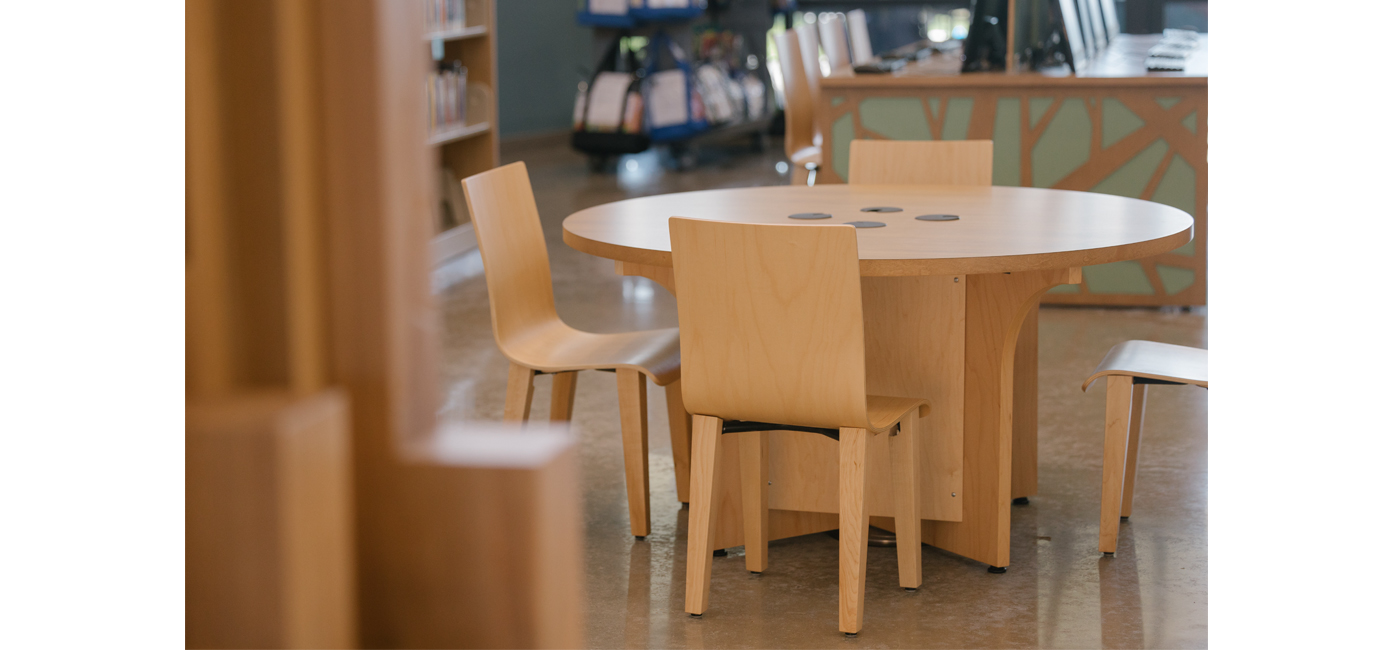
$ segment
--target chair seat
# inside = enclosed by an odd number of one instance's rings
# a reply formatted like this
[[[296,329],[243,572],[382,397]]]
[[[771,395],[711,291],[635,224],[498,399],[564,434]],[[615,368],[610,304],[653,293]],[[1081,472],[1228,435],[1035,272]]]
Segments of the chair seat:
[[[1208,350],[1204,349],[1140,340],[1129,340],[1116,345],[1107,353],[1094,372],[1084,383],[1083,390],[1087,390],[1098,378],[1113,375],[1137,377],[1195,385],[1208,388]]]
[[[822,152],[820,146],[810,146],[795,151],[790,158],[793,165],[800,169],[804,169],[810,163],[820,166],[822,162]]]
[[[560,321],[552,321],[517,333],[500,346],[510,361],[543,372],[566,372],[579,370],[624,368],[641,372],[658,385],[667,386],[680,378],[680,355],[679,330],[675,328],[604,334],[579,331]]]
[[[878,432],[886,430],[894,426],[903,416],[917,408],[921,417],[929,415],[930,409],[930,403],[925,399],[867,395],[867,409],[870,422],[873,431]]]

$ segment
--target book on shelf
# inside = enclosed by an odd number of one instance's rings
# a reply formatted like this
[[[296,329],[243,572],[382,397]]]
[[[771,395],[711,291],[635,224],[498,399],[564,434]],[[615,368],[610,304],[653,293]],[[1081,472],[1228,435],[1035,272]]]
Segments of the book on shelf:
[[[467,71],[458,60],[449,65],[443,64],[436,73],[429,74],[426,85],[428,94],[429,124],[432,133],[465,126],[467,122]]]
[[[464,29],[467,27],[466,0],[424,0],[426,12],[426,21],[425,25],[427,32],[431,33],[451,31]]]

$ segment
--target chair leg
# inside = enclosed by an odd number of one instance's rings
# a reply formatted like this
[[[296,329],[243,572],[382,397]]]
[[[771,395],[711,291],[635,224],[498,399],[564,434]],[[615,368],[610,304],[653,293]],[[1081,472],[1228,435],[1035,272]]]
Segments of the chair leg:
[[[721,420],[710,416],[696,415],[693,420],[692,473],[691,495],[693,500],[689,509],[685,611],[697,617],[707,610],[713,556],[711,548],[714,544],[719,504]]]
[[[867,452],[871,435],[868,430],[856,428],[841,428],[839,434],[839,486],[840,490],[839,505],[840,536],[839,549],[839,629],[848,634],[859,633],[863,624],[863,608],[869,522],[867,497],[869,476]]]
[[[682,396],[681,381],[679,379],[665,387],[677,494],[680,503],[690,503],[690,484],[691,420],[684,407]]]
[[[571,419],[575,395],[578,372],[560,372],[554,374],[551,392],[550,413],[550,420],[556,422],[569,422]]]
[[[743,508],[746,567],[749,572],[760,573],[766,570],[768,563],[768,505],[769,501],[768,470],[768,451],[769,435],[766,430],[739,434],[740,455],[741,494]]]
[[[1138,452],[1142,428],[1145,405],[1146,384],[1134,384],[1133,389],[1130,417],[1129,434],[1122,501],[1120,517],[1126,518],[1131,515],[1135,481],[1138,459]]]
[[[915,589],[922,585],[922,576],[920,466],[918,423],[919,418],[916,411],[905,415],[900,424],[899,432],[889,439],[898,562],[900,585],[907,589]]]
[[[512,363],[509,370],[504,420],[508,422],[524,422],[528,420],[533,394],[533,381],[535,370]]]
[[[1099,542],[1099,551],[1106,553],[1115,553],[1119,529],[1119,515],[1122,505],[1123,484],[1127,450],[1127,443],[1133,388],[1132,377],[1115,375],[1108,377],[1101,493],[1101,508]]]
[[[650,520],[646,379],[640,372],[618,368],[616,372],[621,418],[621,424],[629,515],[632,534],[639,538],[648,536]]]

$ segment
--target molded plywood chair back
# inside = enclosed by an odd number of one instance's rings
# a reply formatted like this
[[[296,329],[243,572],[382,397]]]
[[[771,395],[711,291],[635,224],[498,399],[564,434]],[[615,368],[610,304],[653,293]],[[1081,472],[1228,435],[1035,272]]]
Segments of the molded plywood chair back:
[[[864,336],[856,229],[850,226],[795,226],[743,224],[672,218],[670,228],[681,332],[685,402],[690,413],[740,420],[831,428],[848,427],[871,428],[866,412]]]
[[[806,67],[795,30],[786,30],[774,36],[784,88],[785,138],[785,153],[793,159],[800,150],[814,146],[814,127],[813,116],[814,100],[806,74]]]
[[[832,14],[830,20],[819,24],[822,48],[827,55],[830,69],[834,71],[851,65],[850,49],[847,43],[846,25],[839,14]]]
[[[514,362],[523,351],[515,348],[516,337],[538,326],[560,321],[556,311],[546,245],[532,189],[524,163],[517,162],[465,179],[463,184],[485,272],[493,329],[497,344]]]
[[[993,142],[989,140],[959,141],[921,141],[853,140],[850,147],[849,184],[954,185],[992,186]]]

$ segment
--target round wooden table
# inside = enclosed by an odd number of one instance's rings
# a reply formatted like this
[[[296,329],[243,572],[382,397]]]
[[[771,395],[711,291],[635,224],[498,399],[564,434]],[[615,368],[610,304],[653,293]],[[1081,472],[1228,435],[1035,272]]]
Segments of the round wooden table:
[[[1181,210],[1153,202],[1094,193],[1017,187],[821,185],[724,189],[651,196],[595,206],[570,215],[563,224],[565,243],[583,252],[617,261],[618,273],[648,277],[672,291],[668,220],[671,216],[740,222],[795,225],[876,222],[881,226],[858,228],[867,353],[867,387],[870,393],[925,398],[933,404],[932,413],[922,421],[924,542],[1000,568],[1009,565],[1011,501],[1035,493],[1036,308],[1040,294],[1057,285],[1081,283],[1080,267],[1141,258],[1174,250],[1192,240],[1193,218]],[[771,432],[770,437],[770,537],[774,539],[837,528],[837,449],[828,439],[791,432]],[[742,516],[737,479],[737,445],[726,445],[716,549],[742,545]],[[892,528],[892,503],[879,478],[873,480],[870,508],[874,525]],[[688,482],[688,460],[677,453],[677,480]],[[888,456],[872,449],[876,475],[889,471],[878,462]],[[955,215],[957,220],[918,220],[923,215]],[[673,444],[689,440],[673,432]]]

